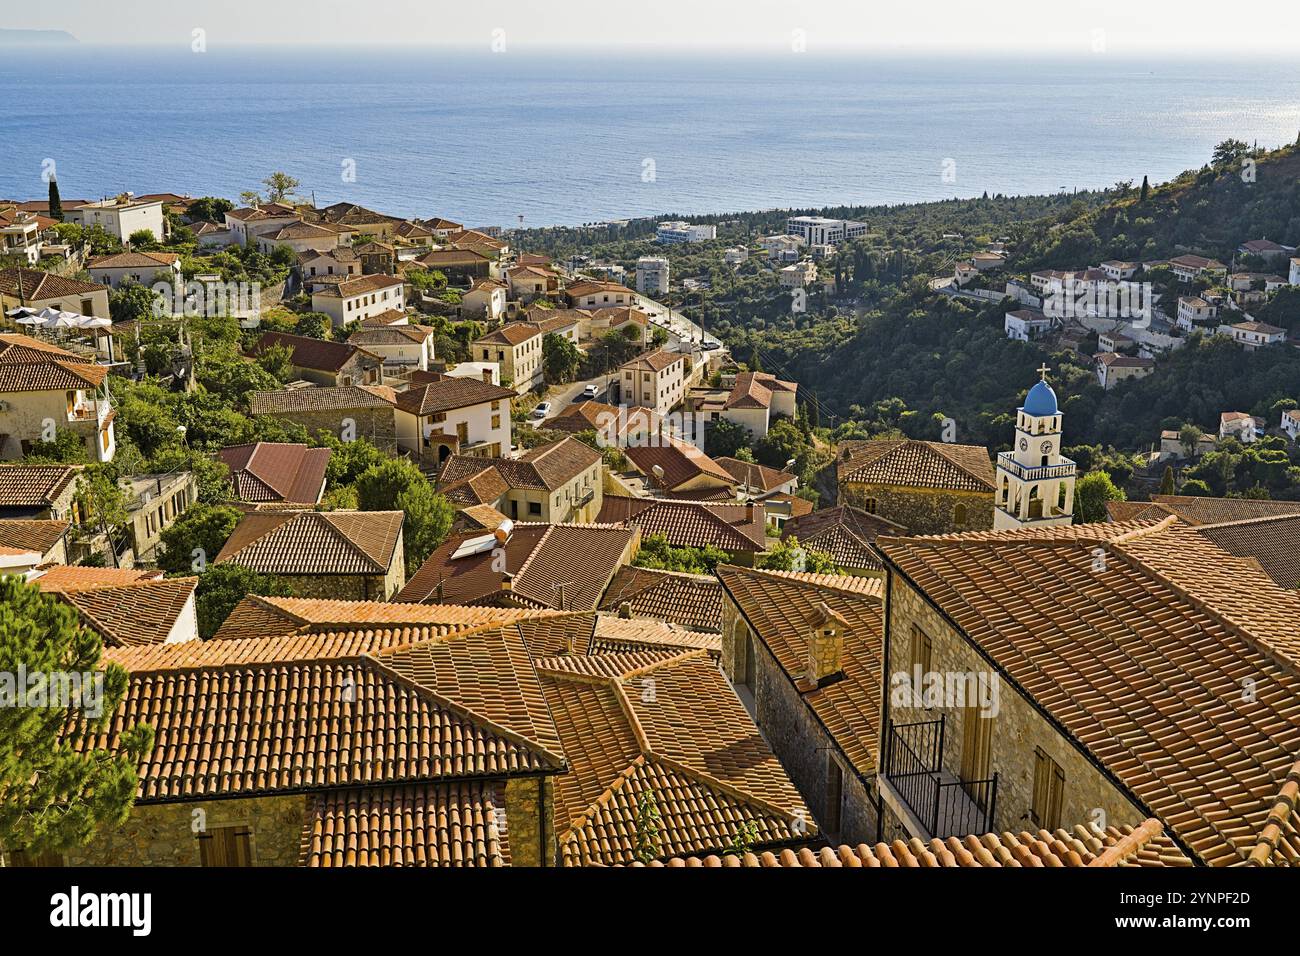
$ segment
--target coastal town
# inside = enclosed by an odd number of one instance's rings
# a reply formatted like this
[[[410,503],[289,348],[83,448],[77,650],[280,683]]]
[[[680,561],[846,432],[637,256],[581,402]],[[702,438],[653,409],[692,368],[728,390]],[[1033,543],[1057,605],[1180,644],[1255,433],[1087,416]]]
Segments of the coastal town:
[[[0,583],[32,662],[110,674],[71,747],[93,763],[72,797],[11,777],[3,799],[42,809],[82,802],[74,827],[21,816],[0,835],[3,866],[561,867],[1281,867],[1300,865],[1300,496],[1212,493],[1197,466],[1250,448],[1286,463],[1300,434],[1300,393],[1265,418],[1258,408],[1222,407],[1217,431],[1186,418],[1158,431],[1124,473],[1067,455],[1087,421],[1062,394],[1056,356],[1075,356],[1105,392],[1123,394],[1194,342],[1296,355],[1288,329],[1260,319],[1300,285],[1299,233],[1236,236],[1229,261],[1197,253],[1025,269],[1010,235],[973,243],[924,294],[996,310],[1023,357],[992,443],[967,443],[950,417],[927,439],[893,427],[838,435],[813,381],[723,339],[698,307],[723,272],[753,272],[797,319],[812,299],[843,296],[839,255],[878,229],[872,222],[793,213],[778,233],[746,235],[722,220],[653,222],[634,258],[547,254],[527,231],[389,214],[345,201],[317,207],[284,172],[238,200],[140,191],[90,199],[49,195],[0,202]],[[712,249],[713,273],[691,272],[695,249]]]

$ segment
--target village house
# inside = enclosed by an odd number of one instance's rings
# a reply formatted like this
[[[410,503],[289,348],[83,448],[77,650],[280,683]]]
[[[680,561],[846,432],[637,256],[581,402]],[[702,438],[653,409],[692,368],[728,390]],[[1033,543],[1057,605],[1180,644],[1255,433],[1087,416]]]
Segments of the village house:
[[[1101,352],[1122,352],[1126,354],[1131,353],[1137,344],[1134,339],[1118,331],[1098,332],[1098,347]]]
[[[712,414],[713,419],[721,418],[747,428],[753,441],[758,441],[766,436],[773,422],[779,417],[794,418],[796,413],[797,383],[780,380],[770,373],[760,372],[742,372],[737,375],[731,390],[721,408]]]
[[[428,558],[395,599],[400,602],[461,604],[577,611],[594,611],[618,568],[630,563],[639,549],[640,534],[634,529],[593,525],[508,522],[489,532],[471,531],[450,537]]]
[[[766,512],[763,504],[664,498],[649,498],[606,494],[600,511],[595,520],[599,523],[639,528],[643,536],[662,536],[670,546],[692,548],[715,547],[727,553],[732,563],[751,567],[767,549]]]
[[[1226,331],[1232,338],[1235,343],[1247,351],[1283,344],[1287,341],[1287,333],[1285,329],[1258,321],[1246,321],[1219,328],[1221,332]]]
[[[227,468],[234,498],[239,501],[257,504],[291,504],[312,507],[320,502],[326,487],[326,472],[332,453],[329,447],[312,448],[302,444],[258,442],[223,448],[213,456]]]
[[[0,574],[26,573],[39,566],[49,564],[66,564],[68,560],[68,538],[71,527],[71,520],[0,518]]]
[[[129,251],[92,259],[86,266],[93,281],[117,289],[126,281],[139,285],[151,286],[160,281],[174,284],[182,279],[180,257],[177,253]]]
[[[646,568],[629,565],[618,569],[602,596],[599,609],[626,617],[646,618],[664,621],[693,630],[714,633],[721,633],[721,586],[713,574],[695,574]]]
[[[639,303],[639,297],[635,291],[618,283],[592,280],[579,280],[569,285],[565,291],[571,307],[581,309],[595,309],[617,307],[636,307]]]
[[[544,333],[539,325],[529,322],[510,322],[486,334],[473,342],[470,349],[471,356],[485,362],[494,362],[499,365],[502,384],[512,387],[520,394],[541,387],[544,383],[544,374],[542,344]]]
[[[23,305],[37,310],[50,308],[87,316],[97,316],[106,318],[110,316],[108,290],[104,285],[82,281],[47,272],[16,267],[0,270],[0,310],[6,313]]]
[[[654,441],[630,443],[623,449],[630,466],[643,477],[647,487],[655,492],[694,498],[719,497],[723,500],[734,500],[737,481],[729,471],[691,442],[669,435],[658,435]]]
[[[547,429],[567,432],[575,435],[588,431],[595,431],[600,440],[611,446],[622,447],[636,443],[645,443],[653,436],[659,436],[661,424],[658,416],[651,410],[635,406],[616,406],[592,400],[585,400],[568,406],[557,415],[546,422]]]
[[[458,249],[439,249],[430,252],[413,261],[416,266],[443,273],[451,285],[472,286],[477,280],[486,279],[500,281],[502,277],[494,261],[487,256],[474,250]]]
[[[164,239],[168,233],[161,201],[144,201],[133,198],[129,192],[118,196],[64,208],[64,221],[88,228],[99,226],[107,233],[127,245],[131,235],[141,230],[148,230],[158,240]]]
[[[327,512],[305,511],[275,511],[246,513],[214,560],[215,564],[231,563],[282,579],[297,596],[382,601],[390,599],[406,582],[403,547],[403,511],[352,511],[338,510]]]
[[[296,256],[306,253],[326,253],[339,246],[340,235],[336,230],[322,227],[301,221],[297,221],[258,232],[255,238],[255,246],[259,252],[269,255],[281,247],[289,248]]]
[[[107,648],[197,641],[199,636],[195,600],[197,576],[164,578],[161,571],[60,565],[37,568],[27,576],[28,582],[72,607],[82,625],[98,633]]]
[[[108,368],[50,344],[19,333],[0,333],[0,458],[13,459],[24,457],[37,443],[55,441],[58,431],[72,431],[83,440],[88,455],[96,462],[112,461],[116,450],[115,421],[116,413],[108,393]]]
[[[1288,284],[1294,286],[1300,285],[1300,257],[1291,257],[1288,276]]]
[[[723,589],[721,667],[811,811],[821,834],[833,842],[856,844],[877,838],[876,783],[879,738],[882,611],[880,582],[871,578],[761,571],[720,564],[716,572]]]
[[[44,520],[80,522],[82,517],[77,497],[82,466],[43,464],[14,464],[0,463],[0,520]]]
[[[155,563],[158,548],[162,542],[161,536],[198,498],[198,487],[193,473],[189,471],[176,471],[163,474],[135,474],[124,476],[117,481],[126,499],[127,529],[130,552],[125,558],[119,557],[119,563],[133,565]]]
[[[986,447],[905,439],[884,439],[845,445],[837,465],[839,501],[898,524],[917,534],[940,534],[966,530],[985,530],[994,526],[994,470]]]
[[[1178,327],[1188,332],[1197,327],[1203,327],[1216,320],[1218,312],[1217,308],[1199,297],[1180,296],[1178,300],[1176,322]]]
[[[1255,256],[1268,262],[1283,262],[1296,253],[1296,247],[1282,245],[1267,239],[1258,239],[1244,242],[1237,249],[1238,254],[1243,255]]]
[[[935,837],[1015,829],[1025,823],[1049,830],[1081,820],[1136,826],[1153,817],[1162,823],[1167,841],[1161,858],[1172,865],[1293,865],[1300,857],[1300,839],[1278,810],[1298,783],[1300,677],[1290,624],[1300,612],[1300,596],[1275,585],[1252,560],[1234,557],[1171,517],[1159,522],[1104,523],[950,538],[882,539],[890,586],[879,689],[885,703],[876,779],[885,809],[884,838]],[[1244,672],[1275,691],[1266,697],[1241,697],[1237,677]],[[1114,704],[1120,687],[1128,703]],[[1251,760],[1236,759],[1249,747]]]
[[[1300,410],[1294,409],[1287,409],[1282,412],[1279,427],[1293,443],[1300,437]]]
[[[1226,411],[1221,413],[1218,434],[1221,439],[1231,437],[1236,438],[1244,443],[1252,443],[1266,434],[1267,424],[1263,418],[1252,416],[1246,412],[1234,411]]]
[[[477,378],[444,376],[435,381],[411,384],[407,390],[396,394],[394,406],[396,435],[399,448],[410,452],[424,468],[439,468],[453,454],[496,458],[506,453],[512,448],[511,400],[517,395],[514,391]]]
[[[574,437],[565,438],[531,448],[516,458],[455,455],[446,458],[438,477],[437,489],[457,506],[490,504],[513,520],[552,523],[572,522],[583,523],[595,520],[603,505],[602,454]]]
[[[622,404],[635,405],[651,409],[660,416],[665,415],[681,402],[685,395],[685,386],[687,374],[687,354],[665,351],[661,349],[640,356],[620,366],[616,375],[619,386],[619,399]]]
[[[348,343],[335,342],[278,332],[266,332],[259,338],[249,357],[255,358],[272,349],[281,348],[289,350],[289,360],[293,373],[304,380],[326,386],[353,385],[383,385],[383,358],[378,354]]]
[[[805,260],[785,266],[778,271],[778,282],[782,288],[804,288],[815,283],[817,276],[817,267],[811,260]]]
[[[26,266],[35,266],[41,258],[46,237],[53,234],[51,230],[56,220],[30,212],[23,211],[14,206],[0,205],[0,258],[14,257],[23,260]]]
[[[461,297],[461,313],[464,318],[480,318],[491,324],[501,321],[507,310],[508,290],[504,284],[494,279],[482,278],[475,280],[470,287]]]
[[[254,206],[232,209],[225,213],[225,225],[234,241],[241,246],[246,246],[255,241],[257,235],[263,231],[270,231],[302,220],[296,207],[281,203],[265,203]]]
[[[1227,268],[1224,264],[1216,260],[1196,255],[1182,255],[1170,259],[1167,264],[1180,282],[1187,283],[1203,276],[1211,278],[1217,277],[1221,278],[1226,276]]]
[[[355,277],[361,275],[361,262],[355,251],[347,247],[339,246],[323,251],[308,249],[299,253],[295,267],[304,284],[319,276],[332,276]]]
[[[347,343],[380,357],[387,372],[397,372],[414,369],[428,371],[435,358],[435,346],[436,332],[431,326],[407,324],[376,327],[359,327],[347,337]]]
[[[248,412],[253,416],[265,415],[300,425],[313,435],[323,431],[340,439],[363,438],[388,454],[397,454],[394,407],[397,394],[389,387],[352,384],[333,387],[301,387],[251,393]]]
[[[552,296],[560,291],[560,278],[553,270],[540,266],[518,266],[506,271],[506,277],[510,296],[526,304],[538,298]]]
[[[738,490],[746,496],[756,500],[763,499],[776,495],[789,495],[798,490],[799,482],[797,475],[790,472],[731,457],[724,456],[716,459],[716,464],[729,474]]]
[[[379,239],[386,239],[392,235],[403,220],[365,208],[353,203],[341,202],[310,212],[308,216],[313,222],[345,228],[357,235],[364,235]]]
[[[1141,264],[1136,262],[1113,260],[1101,262],[1100,267],[1110,281],[1126,281],[1131,279],[1141,270]]]
[[[883,575],[883,564],[874,542],[880,536],[900,536],[909,533],[903,526],[849,505],[840,505],[830,508],[818,509],[804,515],[793,517],[784,522],[781,532],[781,540],[797,539],[800,547],[810,551],[819,551],[829,556],[841,572],[852,575]]]
[[[1025,308],[1006,313],[1004,321],[1004,329],[1008,338],[1021,341],[1032,341],[1044,337],[1058,324],[1039,310]]]
[[[1095,368],[1099,382],[1106,391],[1126,380],[1145,377],[1154,371],[1155,363],[1152,359],[1109,352],[1104,352],[1094,356]]]
[[[1216,444],[1215,436],[1202,434],[1198,436],[1194,448],[1190,450],[1183,445],[1179,430],[1162,430],[1160,434],[1160,443],[1158,457],[1160,461],[1183,460],[1190,457],[1195,458],[1215,450]]]
[[[335,328],[392,310],[403,311],[406,307],[403,280],[397,277],[384,275],[364,275],[323,286],[312,292],[312,309],[330,315]]]

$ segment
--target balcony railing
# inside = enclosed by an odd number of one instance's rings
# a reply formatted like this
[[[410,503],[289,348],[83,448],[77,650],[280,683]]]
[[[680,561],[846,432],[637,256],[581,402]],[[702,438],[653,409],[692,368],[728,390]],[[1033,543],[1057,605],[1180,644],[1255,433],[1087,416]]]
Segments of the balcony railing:
[[[1076,464],[1071,460],[1062,456],[1060,464],[1046,466],[1028,467],[1016,461],[1011,452],[1001,452],[999,456],[999,465],[1023,480],[1031,481],[1045,479],[1069,477],[1076,473]]]
[[[890,726],[884,756],[884,775],[894,791],[932,838],[989,833],[994,827],[998,774],[982,780],[965,781],[943,770],[942,762],[945,720],[941,719]]]

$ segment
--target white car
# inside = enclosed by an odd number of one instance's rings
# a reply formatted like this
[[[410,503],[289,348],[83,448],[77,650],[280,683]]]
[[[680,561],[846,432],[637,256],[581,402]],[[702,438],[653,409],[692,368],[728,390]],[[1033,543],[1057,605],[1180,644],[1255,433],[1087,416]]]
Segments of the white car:
[[[597,384],[588,384],[584,389],[581,396],[585,399],[592,399],[596,398],[600,390]]]
[[[544,419],[549,413],[551,409],[551,402],[544,401],[535,406],[530,416],[535,419]]]

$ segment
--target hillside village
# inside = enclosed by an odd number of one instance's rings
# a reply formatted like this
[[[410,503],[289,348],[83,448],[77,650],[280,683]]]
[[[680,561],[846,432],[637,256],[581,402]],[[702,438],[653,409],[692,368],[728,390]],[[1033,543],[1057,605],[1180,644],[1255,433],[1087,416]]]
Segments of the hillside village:
[[[1127,497],[1110,460],[1070,456],[1085,421],[1064,397],[1057,355],[1078,355],[1104,390],[1123,394],[1196,339],[1294,355],[1294,331],[1259,319],[1300,284],[1299,235],[1242,236],[1230,263],[1194,254],[1026,269],[1010,235],[968,251],[920,294],[1002,313],[1005,338],[1030,345],[992,444],[974,443],[941,416],[935,441],[892,426],[836,428],[814,380],[707,323],[722,282],[676,270],[692,247],[710,247],[729,271],[754,270],[795,317],[841,295],[841,254],[876,229],[870,222],[792,213],[779,233],[743,236],[725,222],[658,221],[636,261],[536,251],[528,233],[300,200],[293,179],[276,172],[245,202],[159,193],[99,198],[0,202],[0,570],[0,588],[103,645],[93,662],[123,676],[107,720],[77,746],[128,757],[134,797],[73,838],[34,827],[0,835],[4,866],[1230,867],[1300,865],[1300,501],[1212,488],[1196,469],[1246,448],[1286,473],[1300,429],[1300,393],[1266,420],[1249,408],[1223,408],[1218,433],[1162,428],[1136,466],[1149,486]],[[1143,314],[1117,315],[1111,304],[1131,297]]]

